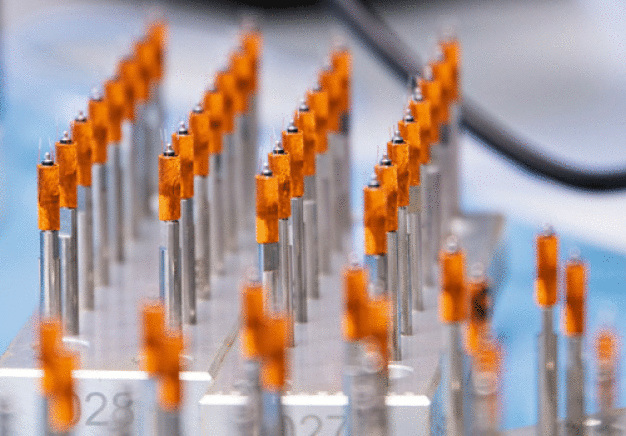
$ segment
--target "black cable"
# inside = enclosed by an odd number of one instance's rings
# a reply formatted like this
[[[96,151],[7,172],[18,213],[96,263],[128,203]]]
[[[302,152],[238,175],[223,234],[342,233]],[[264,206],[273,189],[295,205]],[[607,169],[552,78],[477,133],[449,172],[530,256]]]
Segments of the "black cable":
[[[626,169],[621,169],[596,171],[572,166],[566,163],[559,163],[554,159],[540,154],[541,146],[533,145],[529,141],[514,134],[466,96],[464,96],[461,111],[461,122],[464,129],[469,133],[479,139],[492,150],[507,158],[512,162],[525,170],[541,177],[549,179],[570,187],[591,191],[612,191],[626,189]],[[403,80],[408,84],[411,78],[421,72],[422,62],[388,25],[372,10],[357,0],[328,0],[332,8],[347,25],[351,28],[370,50],[383,61],[399,79]]]

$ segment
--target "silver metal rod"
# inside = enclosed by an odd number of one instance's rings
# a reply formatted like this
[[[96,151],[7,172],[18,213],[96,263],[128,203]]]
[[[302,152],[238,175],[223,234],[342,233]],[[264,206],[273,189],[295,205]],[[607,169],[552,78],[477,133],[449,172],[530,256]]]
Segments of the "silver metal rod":
[[[375,289],[382,293],[386,293],[388,288],[388,266],[387,255],[365,255],[365,264],[368,269],[371,282]]]
[[[182,435],[181,424],[181,420],[180,411],[169,411],[159,408],[157,412],[158,417],[157,418],[158,425],[157,428],[157,436],[178,436]]]
[[[162,237],[164,241],[160,248],[160,294],[165,306],[166,318],[167,323],[170,328],[177,330],[182,328],[182,303],[180,261],[180,227],[178,221],[162,221]]]
[[[94,298],[94,251],[93,212],[92,191],[90,186],[78,186],[78,256],[79,278],[79,288],[82,292],[80,299],[82,308],[89,310],[93,310],[95,305]]]
[[[342,149],[342,138],[339,134],[333,133],[328,133],[328,145],[329,149],[327,153],[330,161],[329,164],[328,181],[329,193],[329,222],[330,222],[328,235],[331,242],[331,248],[336,251],[341,252],[343,249],[343,234],[340,213],[341,207],[340,203],[341,173],[347,169],[341,167],[342,163],[341,157]]]
[[[61,318],[62,309],[60,283],[59,233],[58,231],[50,230],[40,232],[40,314],[42,318]]]
[[[423,267],[424,281],[427,286],[436,287],[438,279],[438,265],[437,258],[440,245],[440,229],[439,203],[438,192],[440,188],[440,175],[439,168],[433,163],[423,166],[423,182],[425,197],[425,203],[422,225],[424,230],[422,235],[424,263]]]
[[[463,349],[461,344],[462,328],[460,323],[450,323],[445,326],[447,333],[447,349],[446,360],[444,369],[445,391],[446,399],[445,403],[446,417],[446,434],[451,436],[464,435],[464,429],[463,403],[464,393]]]
[[[617,394],[616,383],[617,372],[616,367],[616,360],[599,360],[598,363],[596,385],[597,383],[598,401],[597,399],[599,411],[598,415],[599,421],[597,428],[597,434],[604,436],[616,436],[623,433],[615,425],[618,416],[615,409],[615,402]]]
[[[542,309],[542,330],[538,337],[538,395],[537,402],[538,408],[537,431],[537,435],[556,435],[558,432],[558,387],[557,364],[557,338],[553,328],[553,307],[547,307]]]
[[[393,360],[397,361],[401,359],[401,344],[402,320],[401,301],[399,293],[398,272],[398,232],[387,232],[387,288],[386,286],[387,295],[391,298],[392,312],[392,333],[391,335]]]
[[[224,184],[225,169],[222,154],[210,154],[210,167],[211,171],[209,176],[210,180],[210,214],[214,221],[211,230],[211,238],[212,256],[214,271],[218,274],[223,274],[225,271],[225,224],[226,214]]]
[[[289,240],[289,219],[279,219],[279,273],[281,286],[279,291],[274,294],[271,309],[275,313],[286,313],[291,316],[292,312],[291,291],[291,256]]]
[[[341,117],[340,131],[341,145],[341,164],[340,168],[342,169],[340,176],[340,217],[344,233],[349,234],[352,229],[351,189],[352,175],[351,176],[352,160],[350,142],[350,116],[349,112],[344,112]]]
[[[196,310],[196,301],[195,246],[194,202],[192,198],[181,199],[181,272],[183,308],[183,321],[187,324],[195,325],[197,321]]]
[[[265,391],[263,394],[263,428],[262,435],[285,436],[284,416],[282,401],[282,392],[278,391]]]
[[[398,293],[400,301],[401,313],[401,331],[403,335],[413,335],[412,316],[412,312],[413,308],[410,284],[409,254],[408,244],[409,242],[408,233],[408,211],[407,207],[400,207],[398,210]]]
[[[318,214],[318,244],[319,266],[321,274],[325,275],[329,274],[331,269],[330,262],[330,245],[329,240],[331,220],[330,211],[330,193],[329,189],[330,163],[328,153],[316,155],[316,187]]]
[[[137,239],[139,231],[139,221],[140,217],[139,208],[139,189],[136,178],[137,168],[136,168],[138,156],[133,156],[136,152],[134,142],[134,123],[129,120],[125,120],[122,124],[122,141],[120,145],[122,176],[122,203],[125,211],[124,216],[124,223],[126,234],[130,239]]]
[[[210,234],[211,220],[209,196],[209,181],[208,177],[196,176],[194,180],[194,191],[196,208],[196,227],[195,232],[196,236],[195,240],[196,262],[196,285],[199,298],[206,300],[210,299],[211,293],[211,247]]]
[[[161,129],[163,125],[163,114],[160,84],[155,82],[152,85],[149,98],[146,104],[144,115],[144,127],[145,129],[143,146],[144,154],[143,158],[147,165],[144,165],[144,177],[146,185],[148,188],[148,215],[151,215],[153,208],[157,205],[158,191],[158,178],[156,169],[158,165],[158,156],[161,151]]]
[[[476,370],[472,373],[473,395],[473,409],[472,430],[470,434],[474,435],[497,436],[501,434],[499,424],[498,374],[493,372]]]
[[[305,272],[306,281],[305,285],[308,296],[312,299],[320,299],[319,278],[318,247],[318,236],[317,207],[315,200],[309,199],[305,199],[303,205],[304,235],[304,250]]]
[[[107,185],[107,167],[103,164],[93,164],[93,186],[95,190],[95,286],[108,286],[110,283],[109,235]]]
[[[582,359],[582,345],[583,339],[582,335],[567,337],[566,356],[566,414],[564,434],[568,436],[581,435],[585,435],[585,429],[584,425],[585,417],[584,365]]]
[[[142,103],[137,105],[135,109],[136,113],[133,129],[133,147],[131,151],[131,162],[134,163],[135,174],[135,181],[137,185],[139,201],[138,204],[138,219],[141,217],[146,217],[150,215],[150,207],[151,195],[149,177],[147,173],[151,162],[149,155],[145,155],[147,147],[146,144],[149,140],[146,116],[148,111],[147,103]]]
[[[231,252],[235,252],[237,248],[238,231],[237,224],[238,219],[237,214],[237,181],[237,176],[235,163],[236,161],[236,152],[233,134],[225,134],[223,138],[223,150],[225,177],[224,181],[225,185],[222,189],[225,189],[224,204],[224,226],[226,251]]]
[[[248,436],[252,435],[257,436],[262,434],[263,410],[263,402],[260,383],[260,365],[258,361],[250,360],[244,361],[244,371],[245,379],[240,382],[237,387],[242,395],[246,397],[246,401],[242,406],[242,410],[237,414],[236,427],[236,434],[242,436]]]
[[[112,242],[112,252],[114,261],[122,263],[124,260],[124,250],[125,238],[124,219],[122,167],[121,156],[121,150],[119,142],[109,145],[111,167],[110,188],[111,201],[110,202],[112,222],[112,231],[113,235]]]
[[[63,315],[64,327],[66,334],[75,336],[79,334],[79,299],[77,253],[77,210],[73,209],[65,209],[68,219],[68,232],[60,235],[61,251],[62,255],[61,262],[61,275],[63,287],[62,297],[64,302],[63,305]]]
[[[442,200],[442,216],[444,227],[444,232],[448,230],[452,218],[459,215],[460,211],[459,174],[460,170],[459,163],[459,137],[460,115],[460,109],[458,104],[451,104],[449,108],[450,116],[450,123],[442,126],[440,136],[441,140],[442,156],[440,160],[440,164],[442,169],[442,187],[443,191]]]
[[[248,112],[241,115],[244,151],[243,154],[244,159],[243,161],[244,181],[243,188],[244,209],[241,211],[247,225],[252,223],[254,208],[254,190],[247,187],[254,186],[254,180],[258,158],[256,131],[256,103],[253,103],[254,97],[250,97]]]
[[[421,220],[422,216],[421,186],[411,186],[409,193],[410,198],[408,212],[409,230],[409,257],[410,279],[411,292],[413,297],[413,309],[420,311],[424,311],[423,284],[423,275],[422,268],[423,264],[422,253],[422,241]]]
[[[295,312],[295,321],[301,323],[306,323],[308,320],[307,305],[307,292],[304,279],[304,258],[303,254],[304,238],[304,230],[303,201],[303,197],[293,197],[291,201],[292,237],[292,255],[291,259],[292,263],[292,288]]]
[[[259,269],[261,273],[261,277],[264,291],[265,301],[267,307],[272,307],[272,302],[278,300],[281,286],[279,274],[280,262],[280,256],[279,243],[269,243],[267,244],[258,244],[259,256]]]
[[[246,150],[246,140],[244,131],[245,127],[244,114],[240,114],[235,117],[234,123],[233,144],[232,150],[233,158],[233,178],[231,179],[236,193],[234,200],[234,218],[237,222],[235,231],[246,228],[248,213],[247,207],[250,203],[246,203],[246,191],[253,191],[250,187],[254,186],[253,182],[249,180],[245,171],[245,166],[244,161],[247,156],[244,154]],[[235,251],[238,246],[238,233],[235,236]]]

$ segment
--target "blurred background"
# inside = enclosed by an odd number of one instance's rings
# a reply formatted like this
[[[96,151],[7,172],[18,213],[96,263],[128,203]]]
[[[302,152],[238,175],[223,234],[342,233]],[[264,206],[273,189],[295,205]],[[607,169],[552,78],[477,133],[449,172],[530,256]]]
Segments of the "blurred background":
[[[2,127],[0,154],[0,352],[4,350],[38,305],[38,233],[36,223],[36,165],[39,154],[48,150],[79,110],[85,110],[88,92],[113,73],[115,64],[155,13],[164,15],[170,24],[165,92],[168,132],[187,114],[235,43],[239,24],[245,16],[255,16],[262,28],[265,40],[260,98],[260,148],[266,152],[306,89],[314,83],[315,75],[334,41],[343,40],[354,52],[352,139],[353,155],[353,207],[355,216],[361,217],[361,190],[407,99],[407,88],[342,25],[325,3],[308,0],[301,6],[285,2],[171,1],[157,4],[113,1],[4,0],[0,2]],[[415,52],[427,58],[442,26],[454,24],[461,41],[463,91],[503,124],[539,145],[535,152],[568,165],[597,169],[626,168],[626,5],[618,1],[567,0],[543,1],[450,1],[374,2],[370,4]],[[463,135],[461,151],[462,204],[465,211],[494,211],[506,216],[508,272],[497,303],[493,321],[505,351],[504,426],[510,429],[535,423],[535,336],[539,329],[539,314],[533,302],[534,236],[541,223],[551,223],[562,236],[562,258],[576,246],[589,263],[589,332],[604,324],[614,325],[622,335],[626,332],[626,321],[618,314],[626,308],[626,232],[623,225],[626,212],[626,192],[597,193],[583,192],[533,176],[500,157],[469,135]],[[362,234],[355,232],[355,247],[362,247]],[[589,379],[589,395],[596,395]]]

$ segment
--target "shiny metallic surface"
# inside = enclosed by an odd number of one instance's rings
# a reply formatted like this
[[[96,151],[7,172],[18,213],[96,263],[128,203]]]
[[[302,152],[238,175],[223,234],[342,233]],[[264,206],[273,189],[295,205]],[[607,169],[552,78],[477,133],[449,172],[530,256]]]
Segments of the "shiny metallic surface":
[[[64,327],[67,334],[72,335],[79,335],[79,299],[78,272],[77,241],[77,213],[76,209],[66,209],[67,213],[69,225],[67,234],[61,233],[60,237],[61,265],[61,274],[63,306],[63,315]]]
[[[45,317],[60,317],[62,312],[61,293],[60,259],[59,246],[59,231],[40,231],[40,316]]]
[[[181,199],[181,218],[180,222],[181,234],[181,278],[182,288],[183,320],[185,324],[194,324],[197,322],[196,309],[196,267],[195,244],[194,202],[193,198]]]
[[[556,435],[558,432],[558,383],[557,364],[558,360],[557,349],[557,337],[554,331],[553,320],[553,307],[546,307],[542,309],[542,330],[538,337],[538,387],[537,404],[538,408],[537,427],[537,434],[546,435]]]
[[[205,299],[209,299],[211,295],[211,243],[210,239],[211,233],[211,219],[209,196],[209,177],[196,176],[194,180],[194,196],[196,221],[195,230],[195,247],[196,257],[195,261],[196,289],[198,294],[198,298]]]
[[[581,336],[569,336],[566,340],[566,379],[565,383],[566,395],[566,403],[565,418],[563,434],[569,436],[580,435],[584,434],[585,413],[585,397],[584,382],[585,370],[583,362],[582,350],[582,346],[584,338]]]
[[[412,313],[413,307],[410,283],[409,250],[408,221],[408,211],[407,207],[400,207],[398,210],[398,230],[397,234],[398,242],[397,248],[398,254],[398,295],[401,312],[400,318],[401,322],[401,332],[404,336],[413,334],[412,327]]]
[[[410,278],[410,288],[412,296],[414,309],[420,311],[424,310],[423,295],[423,274],[422,269],[423,265],[422,254],[422,241],[421,220],[422,216],[421,197],[421,186],[410,186],[410,199],[408,211],[408,240]]]
[[[446,344],[445,360],[443,369],[444,373],[445,409],[445,426],[447,435],[463,435],[465,430],[464,411],[465,386],[464,351],[462,344],[462,325],[459,323],[451,323],[445,326],[447,343]]]
[[[422,179],[422,184],[424,187],[425,204],[423,210],[422,228],[423,256],[423,267],[424,281],[427,286],[437,286],[438,280],[438,267],[437,262],[440,243],[441,232],[440,211],[440,190],[441,174],[437,165],[433,163],[423,166]]]
[[[210,154],[210,165],[211,171],[209,176],[210,196],[210,214],[213,220],[213,225],[211,228],[211,240],[213,267],[215,273],[222,274],[225,270],[224,257],[225,259],[225,224],[226,214],[224,186],[225,169],[222,154]]]
[[[330,197],[330,158],[326,152],[325,154],[316,154],[316,186],[315,191],[317,195],[318,219],[318,235],[330,235],[331,218]],[[320,274],[325,275],[330,272],[330,259],[327,254],[331,248],[329,238],[321,237],[317,239],[319,246],[318,250]]]
[[[234,134],[225,134],[223,137],[223,149],[222,153],[224,166],[224,201],[224,211],[223,231],[225,234],[225,247],[228,252],[235,252],[237,248],[238,233],[237,198],[238,193],[237,188],[239,184],[238,180],[240,176],[236,171],[236,159],[237,153]]]
[[[178,436],[182,435],[181,428],[181,419],[180,415],[178,411],[167,411],[162,409],[158,409],[157,414],[157,436]]]
[[[306,323],[308,319],[307,302],[307,290],[305,286],[304,273],[304,258],[303,254],[304,246],[304,227],[303,204],[304,202],[302,197],[293,197],[291,201],[292,237],[292,255],[291,259],[292,265],[292,291],[295,316],[295,321],[301,323]]]
[[[114,261],[120,263],[124,261],[125,239],[124,212],[123,191],[124,181],[122,177],[122,168],[121,147],[119,143],[109,145],[111,167],[110,184],[110,203],[112,222],[112,253]]]
[[[304,235],[304,255],[306,284],[305,284],[308,297],[312,299],[320,299],[318,244],[318,232],[317,205],[314,199],[305,199],[303,203]]]
[[[289,241],[289,219],[279,219],[279,265],[280,288],[273,296],[271,310],[276,313],[285,313],[292,314],[291,289],[291,253]]]
[[[392,311],[391,343],[392,351],[392,359],[397,361],[401,359],[401,348],[402,318],[401,297],[399,294],[398,257],[398,232],[387,232],[387,253],[386,257],[387,263],[387,273],[386,292],[391,301]]]
[[[178,329],[182,328],[183,315],[182,310],[181,275],[180,230],[180,226],[178,221],[164,221],[161,226],[163,243],[160,248],[160,294],[165,306],[166,318],[167,325],[173,329]]]
[[[332,133],[328,133],[328,146],[329,148],[327,153],[329,161],[328,183],[329,191],[329,212],[330,216],[329,223],[329,238],[332,248],[337,251],[341,251],[343,247],[343,232],[342,223],[340,217],[340,208],[341,174],[348,169],[341,167],[342,163],[341,159],[343,143],[343,135]]]
[[[77,219],[78,227],[78,249],[79,287],[81,307],[87,310],[94,310],[94,248],[93,243],[94,239],[93,226],[93,212],[92,191],[90,186],[78,186],[78,215]]]
[[[94,216],[95,220],[94,224],[95,234],[95,286],[108,286],[110,283],[110,256],[109,233],[107,175],[107,166],[100,164],[93,164],[93,187],[95,195],[95,199]]]

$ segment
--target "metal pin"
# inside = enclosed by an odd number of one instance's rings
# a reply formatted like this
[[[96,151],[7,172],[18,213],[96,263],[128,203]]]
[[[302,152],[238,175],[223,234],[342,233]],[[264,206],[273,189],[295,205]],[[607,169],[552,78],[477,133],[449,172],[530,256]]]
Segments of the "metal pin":
[[[49,318],[61,317],[60,267],[59,248],[59,238],[58,231],[47,230],[40,232],[40,290],[41,294],[40,301],[40,313],[42,317]]]
[[[201,299],[210,299],[211,293],[211,244],[210,240],[211,230],[210,210],[211,208],[209,200],[209,178],[202,176],[195,176],[195,182],[194,193],[197,205],[196,214],[196,236],[195,240],[196,244],[196,265],[195,265],[198,294]]]
[[[289,239],[289,219],[279,219],[279,273],[281,286],[279,292],[275,292],[274,299],[271,303],[272,311],[276,313],[292,313],[291,290],[291,257]]]
[[[181,201],[181,235],[182,287],[182,295],[184,306],[184,322],[188,324],[196,324],[197,320],[196,315],[196,295],[195,268],[196,264],[195,247],[194,203],[193,198],[183,198]]]
[[[584,385],[584,366],[582,358],[582,343],[583,339],[582,335],[577,335],[573,336],[568,336],[566,342],[566,412],[565,435],[584,435],[585,406]]]
[[[427,286],[436,287],[438,279],[438,263],[437,259],[441,238],[440,205],[440,198],[441,174],[438,166],[433,161],[429,164],[423,166],[422,177],[422,186],[424,186],[424,191],[426,203],[423,212],[422,226],[423,260],[423,270],[424,281]],[[438,147],[432,147],[434,151]]]
[[[402,320],[401,299],[399,294],[398,255],[399,257],[398,242],[398,231],[387,232],[387,282],[386,293],[390,296],[392,308],[392,351],[393,359],[397,361],[401,359],[401,346]]]
[[[244,176],[245,174],[243,189],[244,209],[241,210],[242,215],[245,220],[249,220],[253,216],[254,194],[253,190],[247,188],[254,185],[254,177],[257,169],[258,149],[257,145],[258,125],[257,103],[255,94],[249,95],[248,111],[241,115],[243,128],[244,158],[243,164]]]
[[[330,163],[328,153],[318,153],[316,156],[316,187],[318,215],[318,235],[329,235],[331,223],[330,208]],[[318,237],[318,259],[319,269],[322,274],[326,275],[330,273],[330,246],[328,237]]]
[[[409,285],[410,276],[409,263],[409,252],[408,245],[409,241],[408,234],[408,207],[398,207],[398,231],[397,235],[398,241],[398,286],[397,290],[400,301],[401,314],[400,318],[401,322],[401,331],[403,335],[413,335],[412,320],[412,313],[413,307],[411,289]]]
[[[64,301],[63,308],[64,331],[69,335],[79,335],[79,299],[77,253],[77,220],[76,209],[67,209],[69,229],[67,234],[63,233],[60,236],[61,261],[62,297]]]
[[[112,223],[113,229],[113,245],[112,249],[113,257],[116,262],[124,262],[124,251],[125,237],[123,205],[123,185],[122,174],[121,151],[121,147],[119,143],[114,143],[109,145],[109,149],[111,157],[111,176],[110,180],[111,186],[111,201],[110,205],[112,210],[111,216],[113,217]]]
[[[78,186],[78,232],[79,274],[80,284],[79,289],[84,289],[80,299],[84,309],[93,310],[95,305],[94,298],[94,250],[93,243],[94,239],[93,224],[93,212],[92,191],[91,186]]]
[[[247,150],[245,130],[245,114],[236,114],[234,121],[233,144],[233,177],[230,182],[234,184],[235,193],[233,217],[238,221],[234,230],[246,228],[246,222],[248,218],[246,198],[246,192],[250,186],[253,186],[252,181],[248,179],[246,172],[245,160],[253,157],[252,156],[244,154]],[[234,245],[234,251],[238,250],[238,238],[235,234]]]
[[[558,431],[557,421],[558,417],[558,403],[557,356],[557,338],[553,328],[553,306],[542,307],[542,330],[538,337],[539,360],[538,365],[538,414],[537,434],[548,435],[556,435]]]
[[[226,215],[224,181],[225,171],[224,160],[222,154],[210,154],[210,165],[211,171],[209,175],[209,182],[211,193],[210,210],[210,214],[214,221],[211,231],[211,239],[213,266],[215,272],[222,275],[225,271],[225,265],[224,261],[225,253],[225,223]]]
[[[235,144],[235,138],[233,133],[225,133],[223,137],[223,148],[225,180],[224,215],[223,224],[224,222],[225,242],[226,250],[234,253],[237,249],[237,222],[238,218],[237,213],[237,181],[240,175],[236,173],[236,148],[238,144]]]
[[[96,286],[108,286],[110,283],[109,260],[109,240],[108,217],[107,180],[107,169],[105,164],[95,163],[93,166],[93,184],[95,188],[95,242],[96,246],[95,255],[95,282]]]
[[[135,119],[132,123],[132,137],[128,165],[128,181],[136,188],[130,190],[131,206],[130,213],[132,217],[133,234],[138,236],[139,223],[143,217],[149,216],[150,212],[150,192],[146,182],[147,178],[146,173],[148,166],[147,159],[142,154],[145,149],[146,135],[145,122],[145,104],[137,100],[135,108]]]
[[[341,253],[343,249],[343,231],[340,213],[341,207],[340,203],[341,181],[341,174],[348,169],[341,166],[343,164],[342,159],[343,139],[341,135],[333,132],[328,132],[328,150],[329,170],[328,174],[329,204],[330,221],[329,230],[329,239],[332,243],[330,248]]]
[[[409,233],[409,255],[410,283],[414,309],[420,311],[424,311],[423,290],[423,275],[422,268],[423,264],[422,249],[422,227],[421,223],[422,215],[421,186],[409,186],[409,205],[408,209]]]
[[[293,285],[292,289],[297,322],[304,323],[308,322],[307,305],[307,298],[304,280],[304,259],[303,255],[304,235],[303,197],[292,197],[291,202],[292,236],[292,281]]]
[[[317,205],[314,199],[306,199],[306,187],[305,189],[305,199],[303,205],[304,235],[304,255],[306,283],[306,288],[308,295],[311,299],[320,299],[319,278],[318,240],[318,234]],[[307,180],[305,178],[305,188],[307,184]],[[310,182],[314,182],[312,179]]]
[[[246,400],[242,407],[241,412],[237,414],[237,423],[236,421],[237,434],[242,435],[260,435],[262,426],[263,416],[263,401],[260,382],[260,364],[258,361],[249,359],[244,362],[244,369],[245,379],[241,381],[238,387],[241,394],[245,396]]]

